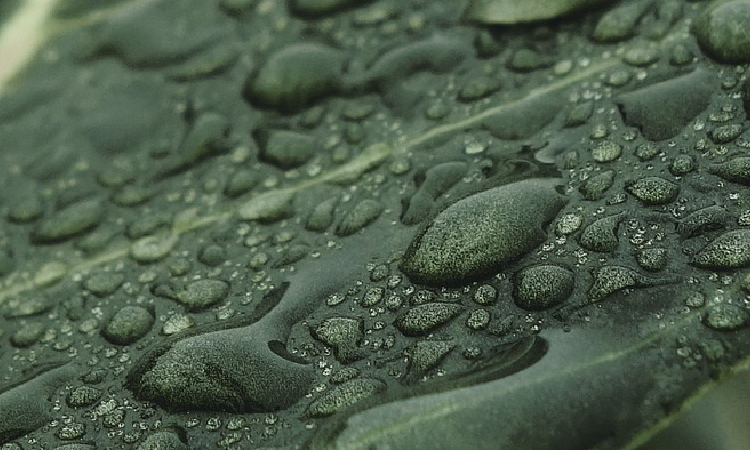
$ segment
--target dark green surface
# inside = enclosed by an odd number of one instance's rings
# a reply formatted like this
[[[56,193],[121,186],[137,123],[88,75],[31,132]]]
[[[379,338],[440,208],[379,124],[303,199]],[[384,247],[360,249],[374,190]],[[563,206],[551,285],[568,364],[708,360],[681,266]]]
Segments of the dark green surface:
[[[5,23],[13,14],[17,10],[18,6],[22,3],[21,0],[3,0],[0,4],[0,30],[2,30]]]
[[[723,22],[697,21],[708,1],[531,1],[522,25],[496,26],[509,2],[189,0],[61,2],[54,16],[56,33],[0,100],[0,354],[4,388],[0,388],[0,438],[28,448],[124,448],[497,449],[633,449],[675,416],[684,402],[750,357],[747,267],[750,263],[750,208],[745,66],[727,66],[694,35],[739,39]],[[731,0],[732,8],[750,8],[750,2]]]

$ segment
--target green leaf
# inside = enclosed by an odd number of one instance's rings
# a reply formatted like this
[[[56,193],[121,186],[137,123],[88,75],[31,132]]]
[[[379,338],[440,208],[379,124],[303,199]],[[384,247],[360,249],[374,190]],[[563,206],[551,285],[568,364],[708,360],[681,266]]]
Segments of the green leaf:
[[[705,393],[716,381],[747,365],[742,347],[750,341],[749,333],[736,331],[715,335],[702,323],[700,311],[693,311],[669,323],[647,318],[641,314],[631,323],[616,322],[606,329],[596,325],[578,326],[570,331],[544,330],[535,340],[545,340],[549,349],[539,361],[506,376],[481,384],[464,387],[454,380],[446,382],[453,390],[425,394],[385,403],[341,416],[334,424],[323,427],[308,444],[309,449],[351,450],[396,448],[475,449],[521,448],[546,449],[635,449],[679,415],[685,402]],[[651,300],[648,295],[635,295],[626,302],[632,307]],[[699,367],[694,360],[710,359],[708,367]],[[609,315],[620,307],[607,307]]]
[[[613,0],[528,0],[524,1],[510,0],[472,0],[465,13],[465,19],[488,24],[514,24],[539,21],[553,19],[589,7],[597,6],[613,2]]]

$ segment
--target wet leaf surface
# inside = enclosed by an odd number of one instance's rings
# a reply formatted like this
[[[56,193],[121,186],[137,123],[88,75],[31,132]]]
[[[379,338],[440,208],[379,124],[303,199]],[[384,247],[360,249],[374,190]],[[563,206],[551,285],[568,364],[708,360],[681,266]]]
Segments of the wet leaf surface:
[[[17,77],[0,85],[0,358],[4,385],[0,390],[0,443],[30,448],[275,448],[344,449],[427,448],[636,449],[678,416],[684,404],[749,363],[750,221],[746,71],[742,47],[746,2],[626,1],[410,1],[133,0],[49,2],[0,10],[6,29],[18,30],[10,17],[31,17],[25,43],[43,42],[27,66],[3,53],[9,38],[0,32],[0,57]]]

